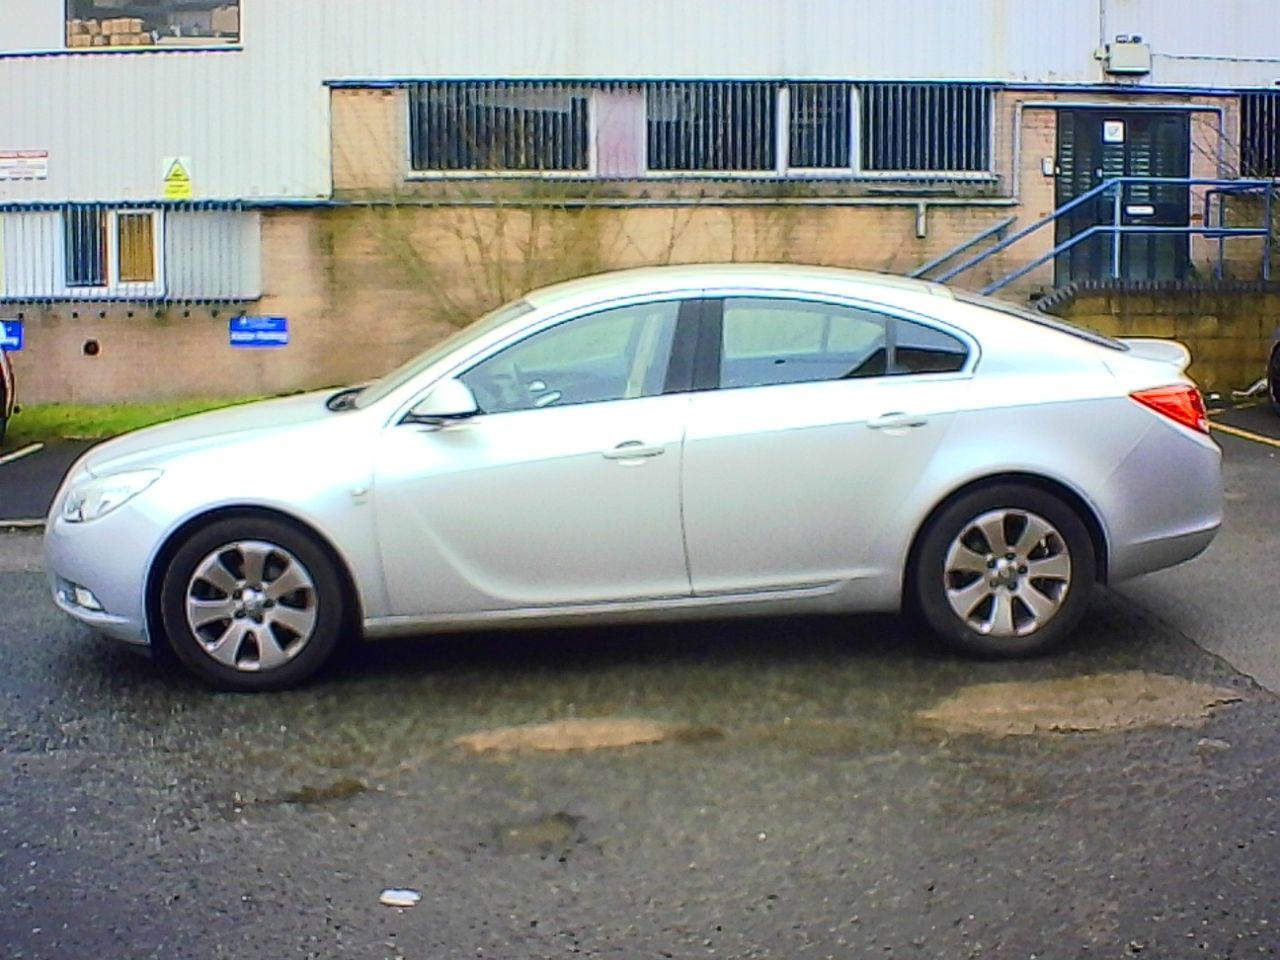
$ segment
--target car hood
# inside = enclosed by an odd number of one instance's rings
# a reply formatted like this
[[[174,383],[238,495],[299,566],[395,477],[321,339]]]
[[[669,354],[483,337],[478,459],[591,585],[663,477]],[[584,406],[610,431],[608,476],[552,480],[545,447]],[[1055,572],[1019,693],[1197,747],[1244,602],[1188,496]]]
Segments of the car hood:
[[[324,402],[333,391],[322,391],[295,396],[243,404],[182,418],[126,434],[92,448],[81,463],[91,474],[100,475],[135,466],[155,465],[173,457],[224,443],[228,440],[301,425],[341,415],[327,409]]]

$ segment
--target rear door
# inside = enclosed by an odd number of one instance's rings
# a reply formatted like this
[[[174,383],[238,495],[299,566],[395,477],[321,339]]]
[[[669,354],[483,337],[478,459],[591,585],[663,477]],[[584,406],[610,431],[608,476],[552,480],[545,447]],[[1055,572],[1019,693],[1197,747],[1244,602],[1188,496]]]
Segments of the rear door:
[[[684,519],[692,587],[696,595],[804,588],[875,575],[894,562],[901,532],[892,528],[897,509],[946,434],[957,387],[967,380],[972,347],[952,331],[855,303],[794,297],[731,296],[714,299],[699,365],[711,388],[691,395],[684,459]]]

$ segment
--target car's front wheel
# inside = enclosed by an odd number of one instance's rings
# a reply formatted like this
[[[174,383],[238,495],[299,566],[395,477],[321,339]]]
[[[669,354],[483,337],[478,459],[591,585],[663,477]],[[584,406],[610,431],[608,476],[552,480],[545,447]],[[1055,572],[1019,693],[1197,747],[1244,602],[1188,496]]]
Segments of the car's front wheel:
[[[290,524],[267,517],[235,517],[216,521],[198,530],[181,545],[167,567],[161,587],[160,607],[165,632],[178,659],[200,678],[222,689],[249,691],[287,688],[302,682],[319,669],[336,648],[344,622],[344,598],[341,580],[327,552],[310,536]]]
[[[1059,498],[1033,487],[1003,483],[975,490],[957,498],[938,513],[923,532],[910,577],[910,598],[931,629],[947,643],[968,653],[989,657],[1022,657],[1038,655],[1058,644],[1074,629],[1085,612],[1097,572],[1092,540],[1077,514]]]

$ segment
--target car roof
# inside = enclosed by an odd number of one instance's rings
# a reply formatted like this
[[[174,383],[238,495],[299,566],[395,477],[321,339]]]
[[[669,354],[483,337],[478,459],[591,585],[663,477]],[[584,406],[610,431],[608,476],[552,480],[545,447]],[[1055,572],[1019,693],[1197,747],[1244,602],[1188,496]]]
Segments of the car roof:
[[[898,299],[897,294],[951,297],[950,291],[941,285],[902,276],[834,267],[781,263],[699,263],[627,269],[603,273],[559,283],[530,292],[523,299],[538,308],[562,305],[566,302],[635,296],[666,291],[692,290],[707,287],[738,287],[748,289],[842,293],[880,299]]]

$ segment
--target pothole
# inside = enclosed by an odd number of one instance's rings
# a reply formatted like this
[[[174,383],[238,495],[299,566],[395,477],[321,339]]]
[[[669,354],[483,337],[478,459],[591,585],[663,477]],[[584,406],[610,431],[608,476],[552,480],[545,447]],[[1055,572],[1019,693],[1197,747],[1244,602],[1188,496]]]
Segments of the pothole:
[[[529,751],[562,752],[611,749],[676,740],[687,742],[722,737],[723,733],[719,729],[664,723],[650,719],[570,719],[532,725],[495,728],[458,737],[453,741],[454,745],[478,753]]]
[[[580,825],[583,818],[562,811],[541,817],[535,820],[495,827],[495,839],[499,852],[507,854],[536,853],[547,855],[567,847],[581,839]]]
[[[955,733],[980,733],[995,736],[1027,735],[1042,732],[1089,732],[1157,726],[1193,726],[1210,717],[1216,707],[1244,699],[1236,691],[1176,677],[1135,671],[1039,681],[988,683],[966,687],[940,702],[915,714],[919,722]]]

